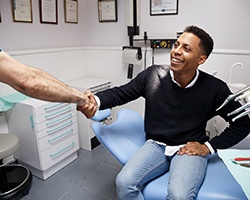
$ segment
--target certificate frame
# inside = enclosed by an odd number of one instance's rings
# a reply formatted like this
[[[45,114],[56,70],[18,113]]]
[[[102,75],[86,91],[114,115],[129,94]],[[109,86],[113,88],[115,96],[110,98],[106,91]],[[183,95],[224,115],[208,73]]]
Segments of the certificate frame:
[[[164,15],[177,15],[178,13],[178,0],[150,0],[150,14],[151,16]]]
[[[40,14],[40,23],[54,24],[58,24],[58,5],[57,0],[39,0]]]
[[[117,0],[98,0],[98,12],[99,22],[117,22]]]
[[[65,16],[65,23],[76,23],[77,25],[78,21],[78,0],[64,0]]]
[[[32,23],[33,22],[32,7],[32,0],[11,0],[12,13],[13,17],[13,21],[16,22]]]

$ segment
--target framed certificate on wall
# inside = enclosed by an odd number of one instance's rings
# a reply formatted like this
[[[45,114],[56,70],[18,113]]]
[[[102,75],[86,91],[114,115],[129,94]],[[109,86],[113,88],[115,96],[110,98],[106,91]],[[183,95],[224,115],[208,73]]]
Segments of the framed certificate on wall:
[[[68,23],[78,23],[78,1],[76,0],[64,0],[65,12],[65,22]]]
[[[150,14],[151,16],[156,15],[177,15],[178,13],[178,0],[150,0]]]
[[[40,6],[40,22],[43,23],[58,24],[58,13],[57,0],[39,0]]]
[[[13,21],[16,22],[23,22],[32,23],[33,19],[32,18],[32,1],[30,0],[11,0],[12,7]]]
[[[102,22],[117,22],[117,0],[98,0],[98,7],[99,21]]]

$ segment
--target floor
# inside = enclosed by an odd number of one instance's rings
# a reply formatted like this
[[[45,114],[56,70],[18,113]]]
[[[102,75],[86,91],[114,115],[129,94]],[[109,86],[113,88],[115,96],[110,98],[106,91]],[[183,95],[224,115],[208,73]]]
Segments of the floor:
[[[121,169],[121,165],[101,144],[91,151],[80,149],[78,154],[78,158],[73,162],[46,180],[46,182],[33,176],[33,182],[30,191],[28,195],[22,198],[22,200],[90,200],[116,200],[116,194],[114,181],[116,176]]]

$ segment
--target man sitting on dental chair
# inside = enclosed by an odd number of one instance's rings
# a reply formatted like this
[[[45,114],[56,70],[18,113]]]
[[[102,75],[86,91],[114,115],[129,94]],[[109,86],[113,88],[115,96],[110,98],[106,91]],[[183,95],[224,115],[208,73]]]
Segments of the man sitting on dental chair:
[[[213,76],[202,71],[198,70],[198,66],[204,63],[212,51],[213,47],[213,40],[205,31],[195,26],[190,26],[185,29],[183,34],[176,41],[170,55],[170,66],[163,66],[155,65],[150,67],[138,74],[138,76],[125,85],[97,93],[96,96],[97,102],[100,101],[100,109],[110,108],[130,102],[142,96],[145,98],[145,129],[147,141],[126,164],[117,176],[116,181],[117,194],[119,200],[137,200],[144,199],[142,191],[144,184],[164,173],[170,171],[168,187],[168,194],[166,199],[177,200],[188,200],[195,199],[205,176],[208,158],[207,154],[213,154],[218,149],[223,149],[228,148],[236,144],[246,137],[250,131],[250,120],[248,116],[242,117],[232,122],[233,115],[229,117],[228,114],[241,106],[239,102],[235,101],[231,101],[221,108],[220,107],[226,99],[231,93],[226,83]],[[208,120],[217,115],[219,115],[231,124],[219,135],[211,139],[206,134],[206,125]],[[77,107],[89,118],[95,114],[97,107],[95,102],[95,104]],[[87,94],[92,101],[95,99],[94,94]]]

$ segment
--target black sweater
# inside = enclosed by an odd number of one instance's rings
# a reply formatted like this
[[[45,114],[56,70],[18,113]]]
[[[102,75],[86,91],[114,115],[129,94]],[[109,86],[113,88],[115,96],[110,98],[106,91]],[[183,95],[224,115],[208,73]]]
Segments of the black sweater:
[[[241,106],[238,102],[232,101],[217,112],[215,111],[231,93],[226,83],[206,73],[201,71],[196,82],[192,87],[184,89],[180,87],[172,81],[169,72],[169,67],[165,66],[159,66],[155,65],[148,68],[139,74],[127,84],[100,92],[96,94],[100,99],[101,103],[100,109],[109,108],[124,104],[128,102],[136,99],[142,96],[145,98],[145,130],[147,139],[153,139],[168,145],[178,145],[187,143],[189,141],[196,141],[203,143],[210,139],[205,132],[207,121],[213,117],[219,115],[231,124],[220,135],[215,137],[209,141],[214,150],[227,148],[236,144],[248,135],[250,131],[250,120],[248,116],[239,119],[232,123],[226,115],[230,112]]]

